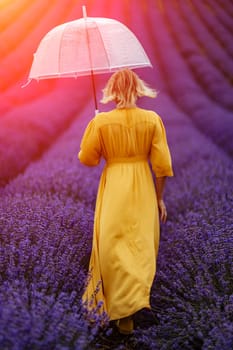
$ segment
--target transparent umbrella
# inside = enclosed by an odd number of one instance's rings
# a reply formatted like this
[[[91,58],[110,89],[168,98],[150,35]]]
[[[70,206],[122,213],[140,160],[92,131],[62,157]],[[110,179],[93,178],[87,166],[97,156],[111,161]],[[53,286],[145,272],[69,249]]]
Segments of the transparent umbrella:
[[[98,111],[94,78],[94,74],[112,72],[122,68],[129,68],[152,67],[151,63],[141,44],[132,31],[131,31],[123,24],[116,20],[108,18],[92,17],[87,17],[85,5],[83,8],[83,18],[61,24],[55,27],[47,33],[41,41],[34,56],[29,76],[29,82],[33,79],[39,80],[43,79],[63,77],[76,77],[84,75],[91,75],[95,106],[96,111]]]

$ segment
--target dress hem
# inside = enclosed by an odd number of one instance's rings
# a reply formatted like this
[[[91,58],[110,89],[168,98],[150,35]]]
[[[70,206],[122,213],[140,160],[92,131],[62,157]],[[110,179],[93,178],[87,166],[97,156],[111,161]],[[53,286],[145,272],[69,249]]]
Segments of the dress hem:
[[[123,318],[131,316],[141,310],[145,308],[150,309],[151,309],[151,308],[150,304],[146,303],[148,304],[144,304],[139,307],[134,311],[130,313],[125,314],[122,316],[123,315],[116,317],[111,317],[109,318],[111,322],[112,321],[117,320]]]

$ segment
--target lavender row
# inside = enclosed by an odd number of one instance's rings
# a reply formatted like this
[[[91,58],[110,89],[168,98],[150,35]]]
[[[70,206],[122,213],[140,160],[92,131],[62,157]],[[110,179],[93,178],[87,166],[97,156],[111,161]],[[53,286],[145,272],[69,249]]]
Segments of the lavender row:
[[[65,93],[63,84],[50,94],[19,107],[15,110],[10,111],[0,122],[1,145],[0,160],[1,164],[0,183],[2,186],[19,173],[34,159],[42,154],[42,153],[64,129],[68,127],[69,123],[76,117],[77,111],[81,110],[86,98],[89,98],[88,93],[89,82],[88,79],[82,79],[78,82],[74,80],[68,83]],[[80,89],[80,84],[87,89]]]
[[[182,108],[192,119],[195,123],[204,133],[210,137],[219,145],[231,155],[233,151],[231,139],[232,139],[232,114],[219,106],[208,98],[198,84],[194,81],[192,76],[183,59],[177,51],[173,41],[167,32],[165,24],[160,15],[156,10],[151,3],[151,10],[148,14],[148,29],[152,34],[153,46],[161,48],[157,53],[157,61],[164,81],[166,85],[165,89],[170,93],[180,108]],[[156,20],[157,25],[160,29],[160,33],[150,24],[152,20]],[[150,54],[154,54],[152,50]]]
[[[232,17],[233,15],[233,9],[231,0],[219,0],[217,1],[224,10],[225,11],[231,15]]]
[[[26,172],[13,181],[1,191],[0,218],[1,236],[0,307],[0,345],[8,349],[14,349],[27,347],[38,349],[92,349],[101,319],[96,318],[96,326],[90,329],[83,310],[80,297],[83,290],[91,244],[93,220],[93,205],[95,193],[92,187],[93,196],[82,203],[79,189],[83,190],[86,173],[83,171],[81,176],[74,165],[78,163],[77,156],[78,146],[84,125],[77,121],[75,132],[68,131],[42,159],[28,168]],[[85,189],[91,188],[94,182],[90,177]],[[83,192],[83,199],[91,194]],[[68,181],[72,172],[72,184]],[[69,166],[72,161],[73,169]]]
[[[229,55],[233,56],[232,37],[231,33],[225,29],[223,25],[217,21],[215,16],[214,16],[212,11],[201,2],[199,1],[194,1],[193,5],[198,12],[199,17],[200,17],[202,22],[208,30],[214,36],[224,49]]]
[[[83,266],[90,243],[90,234],[93,222],[93,212],[79,203],[67,198],[66,202],[61,201],[56,195],[49,197],[42,194],[28,196],[22,193],[12,198],[8,197],[1,201],[0,223],[1,227],[1,264],[0,299],[0,347],[6,349],[67,349],[93,349],[92,344],[98,329],[98,323],[91,329],[83,311],[80,297],[83,289],[85,276]]]
[[[233,245],[232,234],[232,222],[230,218],[230,208],[232,204],[233,198],[229,199],[228,205],[224,205],[224,198],[218,206],[219,198],[226,196],[220,193],[211,196],[211,200],[216,201],[216,207],[211,206],[207,190],[201,199],[195,205],[195,209],[188,212],[176,221],[172,220],[162,232],[163,237],[160,250],[157,279],[152,292],[152,301],[157,319],[157,325],[149,330],[144,330],[140,336],[147,340],[148,344],[155,343],[155,349],[178,349],[182,348],[189,349],[199,348],[204,349],[222,349],[227,350],[233,347],[232,310],[233,309],[232,288],[231,282],[233,274],[230,256]]]
[[[184,22],[174,9],[168,5],[165,12],[165,16],[171,28],[171,34],[178,46],[177,48],[180,53],[187,64],[193,75],[193,77],[201,87],[206,95],[211,98],[219,104],[226,108],[231,109],[233,108],[232,96],[233,90],[230,83],[212,63],[209,58],[203,53],[190,32]],[[190,40],[191,37],[194,40]]]
[[[217,1],[213,0],[208,0],[208,6],[212,9],[210,10],[214,9],[214,13],[223,26],[230,32],[232,32],[233,30],[232,19],[229,13],[222,8],[218,3]]]
[[[205,26],[195,14],[190,5],[183,1],[179,1],[179,7],[183,16],[190,28],[193,32],[196,38],[199,42],[205,49],[206,53],[217,67],[227,76],[231,75],[233,68],[233,63],[231,57],[226,53],[224,48],[220,46],[220,45],[214,36],[209,33]]]
[[[30,164],[25,173],[20,175],[6,187],[5,192],[14,196],[19,190],[32,195],[36,193],[38,194],[43,193],[48,195],[56,193],[62,198],[72,197],[74,200],[83,202],[88,206],[93,206],[93,202],[98,184],[100,168],[93,168],[93,178],[90,174],[90,168],[81,166],[77,158],[81,137],[88,120],[94,116],[94,110],[92,105],[89,101],[85,109],[79,111],[78,117],[64,134],[54,143],[52,147],[45,152],[41,159]],[[90,191],[87,195],[87,189]]]
[[[17,110],[17,108],[27,103],[31,103],[32,101],[40,98],[47,94],[49,94],[57,87],[58,83],[55,79],[53,80],[42,80],[39,82],[32,81],[31,83],[23,88],[23,86],[27,84],[28,80],[28,75],[26,75],[21,80],[7,88],[7,90],[3,92],[0,97],[0,124],[2,118],[4,118],[6,114],[13,110]]]

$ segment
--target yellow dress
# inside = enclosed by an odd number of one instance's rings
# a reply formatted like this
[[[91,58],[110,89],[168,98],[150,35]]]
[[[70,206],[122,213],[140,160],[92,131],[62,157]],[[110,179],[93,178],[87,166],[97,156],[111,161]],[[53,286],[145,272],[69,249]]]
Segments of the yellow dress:
[[[89,269],[91,277],[83,295],[83,300],[89,303],[88,308],[93,309],[101,300],[103,304],[99,311],[105,311],[111,320],[119,319],[130,315],[144,308],[150,308],[150,291],[156,271],[156,260],[159,243],[159,219],[157,202],[153,179],[148,161],[150,161],[156,177],[173,176],[170,153],[167,143],[165,130],[160,117],[154,112],[135,107],[127,109],[115,109],[109,112],[100,113],[93,118],[88,125],[83,136],[78,156],[81,163],[90,166],[98,165],[102,156],[106,161],[101,177],[96,202],[92,250]],[[98,292],[95,291],[98,285]]]

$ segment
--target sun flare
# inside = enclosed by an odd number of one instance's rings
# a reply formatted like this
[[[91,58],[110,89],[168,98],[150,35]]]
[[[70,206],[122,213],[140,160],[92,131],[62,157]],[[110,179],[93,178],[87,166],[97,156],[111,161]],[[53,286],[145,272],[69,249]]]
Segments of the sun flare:
[[[0,0],[0,9],[4,8],[6,6],[14,2],[14,0]]]

